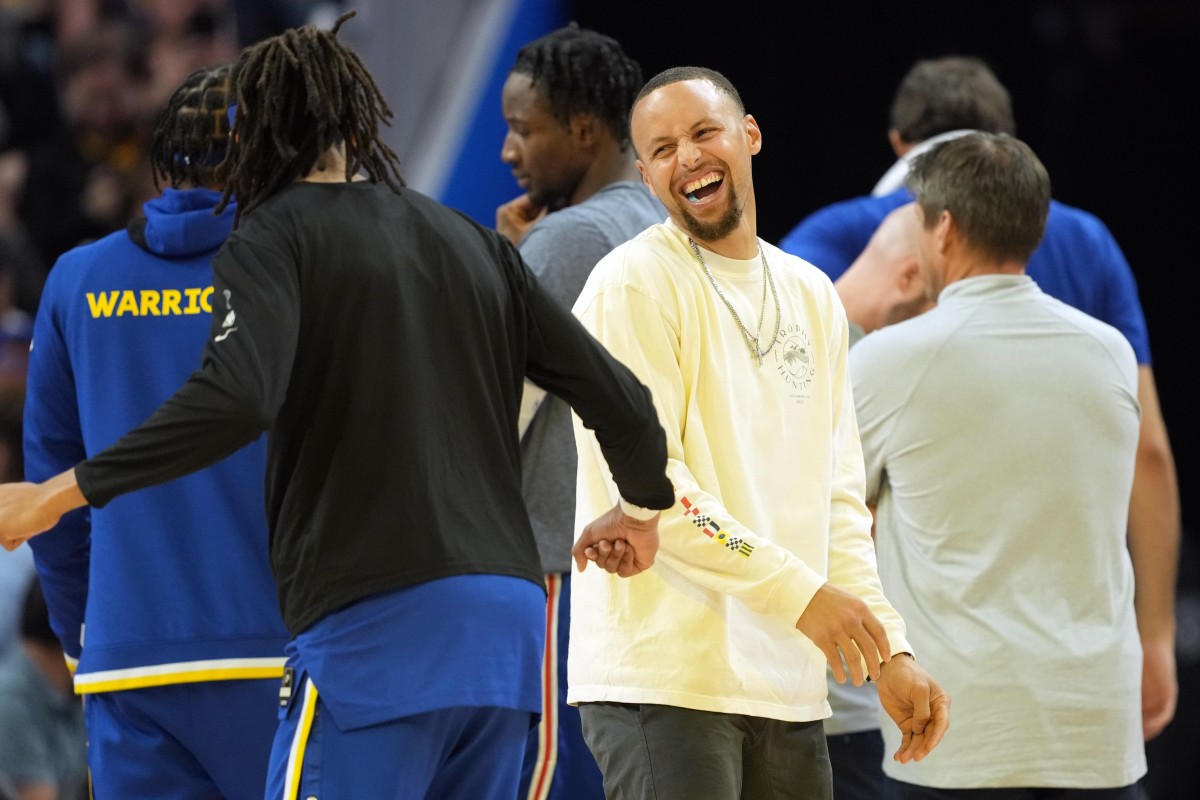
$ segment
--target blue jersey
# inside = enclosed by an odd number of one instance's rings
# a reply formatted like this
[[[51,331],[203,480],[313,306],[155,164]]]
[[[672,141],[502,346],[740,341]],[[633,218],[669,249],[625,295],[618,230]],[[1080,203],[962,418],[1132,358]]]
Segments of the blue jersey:
[[[269,566],[264,498],[265,448],[262,438],[205,471],[113,500],[103,509],[81,509],[64,517],[55,529],[30,541],[55,628],[69,659],[76,659],[76,691],[85,693],[208,680],[281,676],[286,638]],[[232,227],[233,208],[212,214],[221,195],[210,190],[170,190],[145,205],[146,222],[63,254],[50,272],[36,319],[29,366],[24,429],[27,479],[42,482],[104,449],[151,414],[199,365],[214,310],[224,314],[225,304],[213,296],[211,260]]]
[[[1044,240],[1028,261],[1026,272],[1044,292],[1120,330],[1131,343],[1140,364],[1149,364],[1151,359],[1145,320],[1132,270],[1109,230],[1097,217],[1078,209],[1052,200]],[[913,200],[907,189],[902,188],[886,195],[860,197],[821,208],[807,217],[780,240],[780,248],[811,262],[835,281],[862,252],[873,233],[889,212]]]

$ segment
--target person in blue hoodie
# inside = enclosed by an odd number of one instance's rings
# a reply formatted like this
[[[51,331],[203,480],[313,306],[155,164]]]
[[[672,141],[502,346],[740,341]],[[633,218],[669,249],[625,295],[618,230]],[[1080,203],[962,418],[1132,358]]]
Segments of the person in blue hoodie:
[[[287,637],[270,573],[264,496],[265,444],[261,437],[206,470],[116,499],[104,508],[75,511],[31,545],[56,632],[74,669],[75,692],[86,695],[89,765],[97,798],[261,798],[264,793]],[[219,65],[193,72],[175,93],[155,130],[151,153],[156,179],[170,184],[127,229],[64,253],[50,272],[36,319],[28,374],[24,442],[27,479],[41,481],[99,452],[151,414],[195,370],[208,337],[212,315],[228,314],[224,299],[214,295],[211,260],[232,229],[235,206],[214,214],[223,194],[214,174],[227,140],[232,67]]]

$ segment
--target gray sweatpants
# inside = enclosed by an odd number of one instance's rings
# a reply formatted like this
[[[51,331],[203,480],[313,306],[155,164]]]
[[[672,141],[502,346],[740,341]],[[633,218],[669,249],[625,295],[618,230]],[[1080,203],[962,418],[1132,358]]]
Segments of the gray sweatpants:
[[[603,703],[585,703],[580,706],[584,737],[601,770],[607,800],[833,800],[831,773],[822,722],[793,723],[742,715],[707,712],[662,705]]]

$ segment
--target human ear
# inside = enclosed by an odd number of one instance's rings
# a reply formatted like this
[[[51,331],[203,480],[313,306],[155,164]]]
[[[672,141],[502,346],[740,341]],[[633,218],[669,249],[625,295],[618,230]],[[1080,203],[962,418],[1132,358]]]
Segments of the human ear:
[[[905,300],[912,300],[924,296],[925,292],[924,282],[921,277],[917,258],[905,258],[899,267],[896,287],[901,297]]]
[[[749,151],[751,155],[755,155],[761,150],[762,144],[762,136],[761,131],[756,121],[752,115],[746,114],[743,120],[747,136]]]
[[[642,161],[639,158],[635,163],[642,178],[644,184],[657,199],[658,197],[650,180],[649,174]]]
[[[592,115],[580,112],[573,115],[570,120],[569,127],[573,138],[582,146],[590,146],[594,142],[596,135],[596,121]]]
[[[935,238],[938,248],[939,253],[945,253],[949,247],[953,239],[957,237],[957,226],[953,216],[948,209],[943,209],[939,215],[934,231]]]

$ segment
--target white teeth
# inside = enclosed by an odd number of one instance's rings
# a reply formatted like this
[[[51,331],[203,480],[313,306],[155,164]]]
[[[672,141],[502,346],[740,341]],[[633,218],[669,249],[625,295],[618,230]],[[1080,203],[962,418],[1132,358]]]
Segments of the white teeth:
[[[715,173],[711,173],[699,179],[686,184],[683,188],[683,193],[687,195],[715,182],[719,181],[723,178]]]

